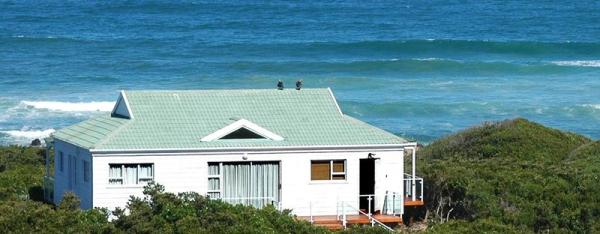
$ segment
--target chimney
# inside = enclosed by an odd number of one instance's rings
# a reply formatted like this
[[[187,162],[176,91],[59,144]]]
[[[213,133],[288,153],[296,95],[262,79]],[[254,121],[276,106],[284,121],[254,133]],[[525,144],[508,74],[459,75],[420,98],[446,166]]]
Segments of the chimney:
[[[299,80],[297,81],[296,82],[296,90],[300,90],[301,89],[303,84],[303,80]]]
[[[282,80],[279,80],[277,84],[277,89],[279,90],[283,90],[284,89],[284,85]]]

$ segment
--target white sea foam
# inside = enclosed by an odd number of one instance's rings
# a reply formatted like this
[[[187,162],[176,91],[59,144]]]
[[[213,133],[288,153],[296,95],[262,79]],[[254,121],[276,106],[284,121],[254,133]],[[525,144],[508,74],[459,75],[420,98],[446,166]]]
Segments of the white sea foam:
[[[600,67],[600,60],[575,60],[573,61],[556,61],[552,62],[553,64],[561,66],[568,66],[587,67]]]
[[[586,107],[597,109],[600,110],[600,104],[585,104],[581,106]]]
[[[45,101],[21,101],[21,104],[29,108],[42,109],[46,109],[51,111],[74,112],[89,112],[98,111],[107,112],[112,110],[114,106],[115,102],[67,102]]]
[[[41,139],[50,136],[54,131],[55,133],[55,129],[48,129],[44,130],[20,130],[0,131],[14,138],[29,139]]]

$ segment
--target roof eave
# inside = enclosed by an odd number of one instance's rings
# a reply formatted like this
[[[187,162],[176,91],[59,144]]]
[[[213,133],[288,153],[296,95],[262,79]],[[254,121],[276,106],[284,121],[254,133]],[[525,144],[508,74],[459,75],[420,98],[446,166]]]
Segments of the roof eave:
[[[90,149],[90,152],[97,154],[115,154],[144,153],[182,153],[205,152],[260,152],[283,151],[304,151],[333,150],[367,150],[371,149],[375,150],[380,149],[401,149],[407,147],[417,147],[417,142],[405,142],[407,143],[387,144],[350,145],[331,145],[309,146],[286,146],[264,147],[229,147],[207,148],[179,148],[167,149],[169,148],[157,149]]]

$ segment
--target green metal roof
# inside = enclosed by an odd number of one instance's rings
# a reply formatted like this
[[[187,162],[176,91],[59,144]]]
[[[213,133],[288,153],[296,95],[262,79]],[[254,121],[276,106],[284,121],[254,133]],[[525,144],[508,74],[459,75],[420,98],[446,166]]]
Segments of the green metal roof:
[[[406,140],[341,113],[334,97],[329,89],[277,90],[265,89],[256,90],[205,90],[183,91],[123,91],[132,115],[132,119],[107,115],[91,119],[58,131],[53,136],[58,139],[72,143],[88,149],[104,150],[185,149],[278,147],[330,146],[406,144]],[[280,141],[265,139],[228,140],[201,141],[202,138],[240,119],[245,119],[284,138]]]

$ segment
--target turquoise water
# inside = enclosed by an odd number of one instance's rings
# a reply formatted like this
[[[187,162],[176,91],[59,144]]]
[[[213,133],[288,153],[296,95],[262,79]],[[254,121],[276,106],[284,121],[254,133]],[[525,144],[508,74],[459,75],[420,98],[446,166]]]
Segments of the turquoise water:
[[[274,88],[277,80],[282,78],[290,88],[296,79],[304,79],[305,87],[331,87],[346,113],[402,136],[426,142],[481,122],[523,117],[554,127],[583,134],[596,139],[600,137],[600,3],[592,1],[565,3],[558,1],[538,1],[529,3],[520,1],[413,1],[389,3],[335,2],[272,2],[265,4],[252,2],[234,3],[183,2],[155,1],[143,3],[134,1],[93,3],[78,1],[41,3],[37,1],[1,1],[0,6],[0,144],[26,143],[35,138],[109,110],[121,89],[207,89],[230,88]]]

